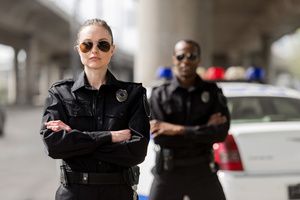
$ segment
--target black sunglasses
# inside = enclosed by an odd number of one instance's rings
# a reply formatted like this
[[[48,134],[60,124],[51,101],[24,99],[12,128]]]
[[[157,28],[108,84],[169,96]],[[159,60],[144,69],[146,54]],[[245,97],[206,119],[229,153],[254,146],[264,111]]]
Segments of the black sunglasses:
[[[176,55],[176,59],[179,61],[181,61],[185,59],[185,58],[190,61],[194,61],[198,58],[198,54],[194,53],[187,53],[185,54],[180,54]]]
[[[110,50],[111,44],[109,42],[105,41],[98,41],[97,43],[97,47],[100,51],[104,52],[108,52]],[[82,53],[86,53],[90,51],[93,47],[93,42],[89,41],[87,42],[82,42],[79,46],[79,48]]]

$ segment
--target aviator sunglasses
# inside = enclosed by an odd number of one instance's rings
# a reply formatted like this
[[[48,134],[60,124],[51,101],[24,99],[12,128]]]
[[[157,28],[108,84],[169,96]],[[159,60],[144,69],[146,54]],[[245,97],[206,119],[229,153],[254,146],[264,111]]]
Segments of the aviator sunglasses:
[[[185,58],[190,61],[195,61],[197,59],[198,55],[199,54],[193,53],[188,53],[184,54],[184,53],[182,54],[178,54],[175,56],[178,61],[181,61],[185,59]]]
[[[86,53],[90,51],[91,51],[91,48],[92,50],[94,44],[92,44],[94,43],[90,41],[86,41],[79,44],[79,48],[82,53]],[[104,52],[108,52],[110,50],[111,44],[109,42],[105,41],[98,41],[97,43],[97,47],[100,51]]]

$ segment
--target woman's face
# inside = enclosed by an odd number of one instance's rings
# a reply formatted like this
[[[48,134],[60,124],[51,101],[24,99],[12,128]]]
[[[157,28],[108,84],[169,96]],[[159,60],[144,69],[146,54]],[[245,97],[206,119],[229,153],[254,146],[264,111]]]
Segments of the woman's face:
[[[114,52],[115,46],[111,44],[112,39],[109,33],[106,29],[101,26],[97,25],[90,25],[92,26],[87,26],[82,29],[79,33],[78,38],[78,44],[76,47],[80,57],[81,61],[85,68],[92,69],[107,69],[109,63]]]

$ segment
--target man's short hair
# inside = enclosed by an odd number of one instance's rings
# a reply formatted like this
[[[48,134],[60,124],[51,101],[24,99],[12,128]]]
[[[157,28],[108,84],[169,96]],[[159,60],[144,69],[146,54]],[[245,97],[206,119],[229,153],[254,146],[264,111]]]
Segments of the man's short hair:
[[[183,40],[179,40],[176,44],[180,42],[184,42],[190,44],[196,48],[197,52],[198,55],[201,56],[201,47],[200,46],[196,41],[188,39],[181,39]]]

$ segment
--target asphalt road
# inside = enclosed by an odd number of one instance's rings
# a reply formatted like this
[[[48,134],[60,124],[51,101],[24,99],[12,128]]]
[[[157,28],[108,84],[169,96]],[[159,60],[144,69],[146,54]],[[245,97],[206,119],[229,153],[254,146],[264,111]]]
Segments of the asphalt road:
[[[46,155],[39,131],[41,120],[42,108],[38,107],[31,108],[17,107],[19,108],[11,107],[6,109],[7,118],[4,136],[0,138],[0,200],[53,200],[58,183],[58,169],[55,161]]]

